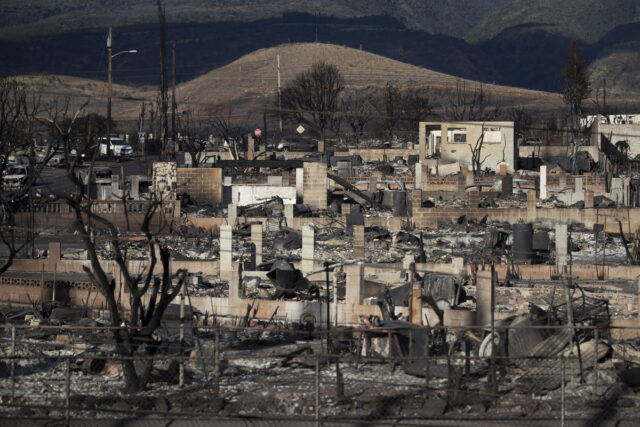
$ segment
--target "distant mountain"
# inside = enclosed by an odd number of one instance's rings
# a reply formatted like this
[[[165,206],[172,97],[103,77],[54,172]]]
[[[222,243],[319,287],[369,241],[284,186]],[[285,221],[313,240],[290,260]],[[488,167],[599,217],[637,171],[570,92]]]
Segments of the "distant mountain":
[[[262,110],[270,108],[277,90],[277,57],[280,56],[281,81],[284,85],[299,72],[308,68],[315,62],[322,60],[336,65],[343,72],[347,87],[364,89],[371,92],[391,81],[399,85],[417,89],[430,88],[433,98],[442,97],[445,91],[455,88],[459,79],[454,76],[397,61],[357,49],[322,43],[297,43],[281,45],[252,52],[224,66],[212,70],[194,79],[178,85],[176,93],[180,111],[202,112],[203,107],[224,104],[234,104],[238,112],[258,114],[262,117]],[[52,96],[69,96],[74,107],[81,105],[86,99],[92,99],[87,111],[103,113],[106,109],[106,85],[104,81],[65,76],[34,76],[22,77],[30,89],[44,94],[45,100]],[[505,107],[515,104],[537,109],[557,108],[561,103],[561,98],[557,94],[488,84],[483,86],[486,93],[499,100]],[[157,87],[132,87],[115,84],[113,98],[113,114],[119,121],[135,119],[139,112],[141,101],[152,102],[157,99]],[[476,88],[481,83],[465,80],[467,87],[471,89]]]
[[[491,82],[495,80],[491,60],[481,50],[456,38],[407,29],[395,19],[384,15],[359,18],[324,18],[316,24],[313,15],[286,14],[282,17],[248,22],[170,23],[166,26],[168,42],[177,44],[178,81],[186,81],[235,60],[239,57],[259,49],[286,43],[312,42],[317,41],[359,48],[391,58],[466,78]],[[105,29],[92,29],[40,36],[32,36],[0,41],[0,74],[52,73],[99,79],[104,78],[106,68]],[[137,55],[121,55],[114,62],[114,81],[132,84],[155,84],[159,81],[158,62],[158,24],[141,24],[114,28],[113,43],[115,51],[137,49]]]
[[[507,29],[526,24],[530,25],[543,26],[546,31],[589,43],[596,42],[608,32],[618,26],[640,20],[640,0],[512,0],[501,7],[495,8],[482,19],[466,36],[466,40],[476,43],[490,40]]]
[[[343,0],[294,1],[290,0],[167,0],[167,36],[169,43],[177,43],[178,82],[186,82],[257,50],[288,43],[322,42],[352,47],[439,72],[488,83],[556,92],[561,89],[563,66],[571,39],[578,37],[597,80],[610,73],[607,83],[610,88],[626,95],[639,92],[633,72],[635,42],[640,42],[640,23],[636,23],[639,0]],[[106,62],[105,41],[107,25],[114,24],[114,51],[137,48],[138,54],[120,56],[114,62],[114,80],[121,83],[140,85],[157,85],[159,80],[157,11],[154,0],[22,0],[18,2],[0,1],[0,75],[38,73],[62,74],[101,80],[105,78]],[[478,42],[473,44],[461,39],[476,25],[471,34]]]
[[[640,55],[640,21],[639,23],[627,24],[616,28],[607,34],[597,43],[589,47],[587,52],[591,58],[590,69],[593,88],[603,87],[606,81],[607,89],[611,92],[640,94]]]
[[[508,4],[511,0],[296,0],[165,0],[168,22],[178,23],[191,22],[249,21],[279,17],[284,13],[295,11],[314,15],[335,16],[339,18],[349,18],[376,15],[390,15],[408,28],[425,31],[434,34],[444,34],[461,38],[485,15],[496,8]],[[30,36],[68,32],[83,29],[104,28],[110,25],[124,26],[157,22],[156,2],[151,0],[21,0],[0,2],[0,28],[0,37]]]

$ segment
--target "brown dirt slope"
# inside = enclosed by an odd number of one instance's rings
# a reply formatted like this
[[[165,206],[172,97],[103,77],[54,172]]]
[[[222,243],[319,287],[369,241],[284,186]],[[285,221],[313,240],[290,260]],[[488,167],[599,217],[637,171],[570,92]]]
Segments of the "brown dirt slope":
[[[357,87],[383,86],[389,81],[399,85],[418,88],[429,87],[436,89],[454,88],[458,79],[453,76],[407,64],[360,50],[335,45],[316,43],[295,44],[286,44],[259,50],[244,56],[231,63],[178,86],[177,99],[180,109],[198,109],[206,105],[231,103],[244,105],[242,109],[261,109],[263,104],[270,102],[277,89],[277,56],[280,56],[281,79],[283,85],[301,71],[308,69],[313,63],[322,60],[337,65],[344,75],[348,86]],[[23,76],[33,92],[41,92],[44,99],[62,96],[68,96],[78,105],[90,98],[89,111],[104,112],[106,108],[106,82],[67,76]],[[561,103],[561,98],[558,94],[489,84],[485,84],[484,89],[507,104],[519,104],[534,108],[558,107]],[[114,85],[113,96],[113,115],[120,119],[137,117],[142,100],[150,102],[157,100],[157,88]],[[476,88],[480,83],[466,80],[468,88]]]
[[[72,111],[89,101],[85,111],[106,114],[107,96],[107,86],[106,81],[102,81],[63,75],[26,75],[22,76],[12,77],[25,85],[29,93],[40,100],[40,104],[44,108],[51,102],[56,101],[58,106],[63,106],[66,99],[69,103],[69,109]],[[156,92],[155,88],[143,87],[132,87],[118,84],[114,84],[112,89],[113,113],[115,118],[136,117],[140,102],[153,100]]]
[[[343,74],[349,86],[382,86],[390,81],[402,86],[423,87],[429,86],[438,89],[455,87],[457,78],[453,76],[404,63],[364,51],[336,45],[317,43],[285,44],[252,52],[227,65],[212,71],[180,86],[178,93],[180,99],[184,102],[195,105],[229,101],[260,95],[264,96],[274,94],[277,88],[277,57],[280,56],[280,71],[283,85],[301,71],[309,68],[314,62],[324,61],[337,65]],[[489,84],[484,84],[485,89],[498,97],[529,105],[557,105],[560,100],[557,94]],[[476,87],[480,83],[467,81],[468,87]]]

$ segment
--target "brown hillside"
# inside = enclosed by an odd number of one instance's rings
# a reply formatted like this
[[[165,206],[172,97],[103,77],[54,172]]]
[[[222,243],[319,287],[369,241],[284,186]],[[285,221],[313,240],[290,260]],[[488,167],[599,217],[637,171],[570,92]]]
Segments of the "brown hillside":
[[[455,87],[457,77],[400,62],[364,51],[336,45],[316,43],[298,43],[296,44],[285,44],[252,52],[227,65],[212,71],[180,86],[178,92],[178,98],[185,104],[198,105],[223,102],[256,96],[267,96],[275,93],[277,86],[277,56],[280,56],[281,79],[283,85],[301,71],[309,68],[314,62],[325,61],[336,65],[342,71],[349,86],[381,86],[391,81],[401,85],[423,87],[446,88]],[[503,99],[540,107],[551,105],[558,105],[561,101],[557,94],[486,84],[484,89]],[[479,83],[468,81],[468,85],[475,87]]]
[[[57,100],[59,106],[64,105],[60,102],[66,98],[69,102],[69,110],[73,111],[89,100],[85,111],[106,114],[107,104],[107,81],[102,81],[62,75],[27,75],[17,77],[17,80],[25,84],[29,93],[39,98],[41,105],[46,106],[50,101]],[[154,99],[156,92],[155,88],[141,87],[133,87],[117,84],[113,84],[112,92],[113,116],[117,119],[135,117],[142,101],[150,101]]]
[[[178,86],[177,91],[178,109],[183,110],[197,110],[207,105],[232,103],[238,105],[241,110],[259,112],[272,100],[277,88],[277,56],[280,55],[281,80],[283,85],[301,71],[307,69],[315,62],[322,60],[337,65],[344,75],[348,86],[358,87],[382,86],[390,81],[403,86],[418,87],[431,87],[435,89],[454,88],[458,79],[453,76],[407,64],[360,50],[335,45],[315,43],[286,44],[253,52],[227,65]],[[91,98],[87,111],[106,113],[106,82],[67,76],[24,76],[24,80],[34,92],[42,93],[45,100],[54,97],[69,96],[73,105],[79,105]],[[558,94],[488,84],[484,84],[485,90],[500,99],[505,104],[519,104],[536,109],[558,108],[563,102]],[[155,102],[157,98],[157,87],[131,87],[123,85],[113,85],[113,116],[118,120],[138,118],[141,101]],[[476,87],[479,82],[467,81],[468,87]]]

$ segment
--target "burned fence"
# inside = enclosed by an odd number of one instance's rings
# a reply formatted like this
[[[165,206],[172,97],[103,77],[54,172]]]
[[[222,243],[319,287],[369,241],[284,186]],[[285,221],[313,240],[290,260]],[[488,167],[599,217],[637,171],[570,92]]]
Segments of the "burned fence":
[[[258,420],[295,420],[301,422],[343,422],[372,420],[402,422],[433,420],[452,425],[475,421],[507,421],[513,424],[591,423],[599,426],[609,421],[621,424],[637,416],[640,373],[636,365],[640,352],[639,329],[578,326],[574,327],[513,323],[492,328],[427,328],[391,321],[376,326],[332,329],[330,333],[264,325],[247,328],[222,327],[208,328],[191,326],[180,336],[178,324],[161,331],[161,344],[152,352],[133,356],[138,362],[154,358],[145,392],[123,395],[122,356],[112,347],[110,328],[91,325],[76,327],[8,325],[3,331],[0,366],[0,416],[7,418],[49,418],[69,421],[75,419],[146,417],[168,419],[233,419],[250,416]]]

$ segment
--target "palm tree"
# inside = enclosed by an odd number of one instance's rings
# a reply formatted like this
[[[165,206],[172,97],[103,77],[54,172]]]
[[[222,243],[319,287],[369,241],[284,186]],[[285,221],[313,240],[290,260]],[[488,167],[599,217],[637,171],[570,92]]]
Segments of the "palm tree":
[[[629,149],[631,148],[629,145],[629,141],[619,141],[617,142],[616,143],[616,147],[624,157],[625,164],[629,157]]]
[[[625,167],[628,163],[630,146],[627,140],[622,140],[615,143],[615,146],[619,152],[623,155],[622,159],[622,163]]]
[[[627,140],[622,140],[617,142],[616,143],[615,145],[618,150],[626,156],[627,156],[630,149],[630,146]]]

